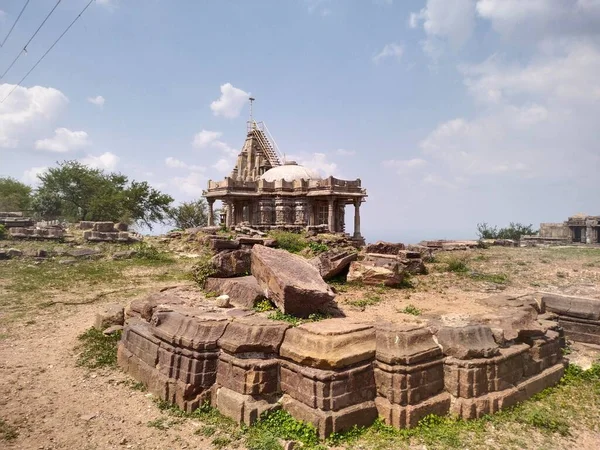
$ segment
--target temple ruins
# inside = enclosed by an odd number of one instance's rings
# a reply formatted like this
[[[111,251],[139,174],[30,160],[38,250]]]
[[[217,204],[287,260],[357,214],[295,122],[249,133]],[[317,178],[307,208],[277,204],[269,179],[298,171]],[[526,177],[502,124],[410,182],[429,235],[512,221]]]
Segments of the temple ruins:
[[[532,245],[536,243],[551,244],[574,244],[579,243],[591,245],[592,244],[600,244],[600,216],[591,216],[584,214],[578,214],[568,218],[567,221],[560,223],[541,223],[538,235],[532,236],[523,236],[522,241],[526,244]]]

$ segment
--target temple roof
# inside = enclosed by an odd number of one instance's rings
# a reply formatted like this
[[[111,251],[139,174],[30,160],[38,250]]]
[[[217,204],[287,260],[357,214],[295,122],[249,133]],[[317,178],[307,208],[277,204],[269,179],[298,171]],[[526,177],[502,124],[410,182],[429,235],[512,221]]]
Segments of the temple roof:
[[[322,179],[317,172],[300,165],[293,161],[288,161],[284,165],[275,167],[268,170],[259,178],[265,181],[270,182],[280,180],[284,180],[289,182],[302,179],[307,180],[318,180]]]

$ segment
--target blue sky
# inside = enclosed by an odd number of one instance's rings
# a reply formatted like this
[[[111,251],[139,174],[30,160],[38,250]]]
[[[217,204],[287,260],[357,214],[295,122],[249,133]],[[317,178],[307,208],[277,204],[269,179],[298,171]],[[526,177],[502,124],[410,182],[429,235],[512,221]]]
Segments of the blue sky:
[[[428,238],[474,238],[477,223],[560,221],[577,212],[599,214],[600,162],[598,139],[600,100],[600,0],[236,0],[227,1],[97,0],[29,77],[4,103],[0,104],[0,174],[35,184],[35,175],[58,160],[72,159],[146,180],[181,201],[199,197],[209,178],[220,179],[229,172],[245,137],[249,93],[256,97],[255,118],[265,121],[286,156],[329,175],[361,179],[370,196],[363,208],[363,231],[368,240],[385,239],[410,242]],[[0,84],[2,99],[86,4],[88,0],[64,0]],[[0,53],[0,74],[5,70],[56,2],[52,0],[32,0]],[[0,42],[9,30],[26,0],[4,0],[0,5]]]

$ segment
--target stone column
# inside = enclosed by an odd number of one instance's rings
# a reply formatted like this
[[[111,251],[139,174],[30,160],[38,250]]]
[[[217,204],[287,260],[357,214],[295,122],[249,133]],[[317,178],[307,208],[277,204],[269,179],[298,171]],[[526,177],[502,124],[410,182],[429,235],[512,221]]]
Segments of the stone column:
[[[328,228],[331,233],[335,233],[335,210],[334,206],[335,206],[334,198],[332,196],[328,201]]]
[[[361,199],[360,198],[354,200],[355,211],[354,218],[354,233],[353,237],[356,238],[361,238],[360,221],[360,211]]]
[[[231,228],[233,224],[234,220],[233,214],[234,214],[233,206],[233,202],[228,200],[227,205],[226,224],[227,228]]]
[[[307,206],[307,218],[308,226],[314,226],[315,222],[315,210],[314,201],[308,201]]]
[[[295,200],[294,209],[295,210],[294,217],[294,225],[305,226],[307,223],[307,202],[304,198]]]
[[[208,226],[213,226],[214,224],[214,212],[213,207],[215,200],[213,199],[207,199],[208,207]]]
[[[593,242],[593,229],[591,225],[592,224],[587,224],[586,231],[586,239],[585,243],[588,244],[592,244]]]

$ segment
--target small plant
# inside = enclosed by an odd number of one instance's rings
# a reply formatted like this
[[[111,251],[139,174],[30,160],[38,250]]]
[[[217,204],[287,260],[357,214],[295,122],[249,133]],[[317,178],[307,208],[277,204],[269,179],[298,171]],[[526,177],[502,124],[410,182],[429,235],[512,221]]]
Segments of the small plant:
[[[497,274],[475,273],[470,273],[470,277],[476,280],[489,282],[499,284],[503,284],[507,283],[509,278],[506,274],[499,273]]]
[[[274,442],[277,438],[281,439],[298,441],[302,444],[302,448],[313,449],[318,448],[320,443],[317,431],[313,425],[305,423],[295,420],[288,412],[280,410],[264,414],[249,431],[250,433],[247,444],[251,450],[274,449],[279,448],[274,446],[259,446],[265,442]]]
[[[6,225],[0,224],[0,240],[5,239],[7,235],[7,230],[5,226]]]
[[[274,230],[269,233],[269,236],[277,241],[277,246],[278,248],[286,250],[291,253],[299,253],[306,248],[309,244],[304,236],[297,233],[290,232],[278,230]]]
[[[319,254],[325,252],[329,250],[329,247],[325,244],[317,242],[309,242],[308,246],[312,253],[317,254]]]
[[[207,437],[209,437],[213,436],[216,432],[217,431],[215,427],[213,426],[208,425],[197,429],[194,433],[195,434]]]
[[[253,308],[256,312],[264,312],[271,311],[274,309],[274,305],[267,299],[265,298],[261,300],[258,300],[255,304]]]
[[[167,419],[163,417],[156,419],[148,422],[146,426],[154,428],[161,430],[166,430],[170,427],[167,423]]]
[[[77,360],[77,365],[91,369],[106,367],[116,367],[117,363],[117,345],[121,337],[121,332],[117,332],[113,334],[106,336],[99,330],[95,328],[90,328],[78,337],[80,343],[76,348],[81,351]]]
[[[310,314],[307,318],[301,318],[294,316],[290,314],[285,314],[278,310],[276,310],[270,314],[266,317],[271,320],[284,321],[295,327],[304,323],[317,322],[326,319],[331,317],[325,314],[319,313],[314,313]]]
[[[12,441],[18,437],[18,433],[17,429],[13,426],[4,421],[5,420],[0,419],[0,440],[8,441]]]
[[[215,298],[219,296],[219,294],[218,292],[210,291],[208,292],[206,292],[205,295],[206,298]]]
[[[371,294],[362,299],[350,301],[348,303],[349,305],[357,307],[363,309],[368,306],[376,305],[382,301],[382,298],[378,295]]]
[[[469,271],[469,268],[465,260],[458,258],[454,257],[447,260],[445,270],[448,272],[463,273]]]
[[[223,436],[219,436],[215,438],[214,438],[211,444],[217,448],[227,448],[232,441],[230,438]]]
[[[204,252],[198,260],[192,267],[191,275],[193,280],[202,288],[203,288],[206,282],[207,278],[215,274],[215,269],[211,261],[212,256],[209,252]]]
[[[153,261],[164,261],[172,259],[163,252],[160,251],[155,247],[147,243],[142,241],[134,245],[132,249],[135,253],[135,257],[139,259],[143,259]]]
[[[422,311],[418,308],[411,304],[409,304],[404,308],[399,311],[399,312],[411,315],[417,316],[421,315]]]

